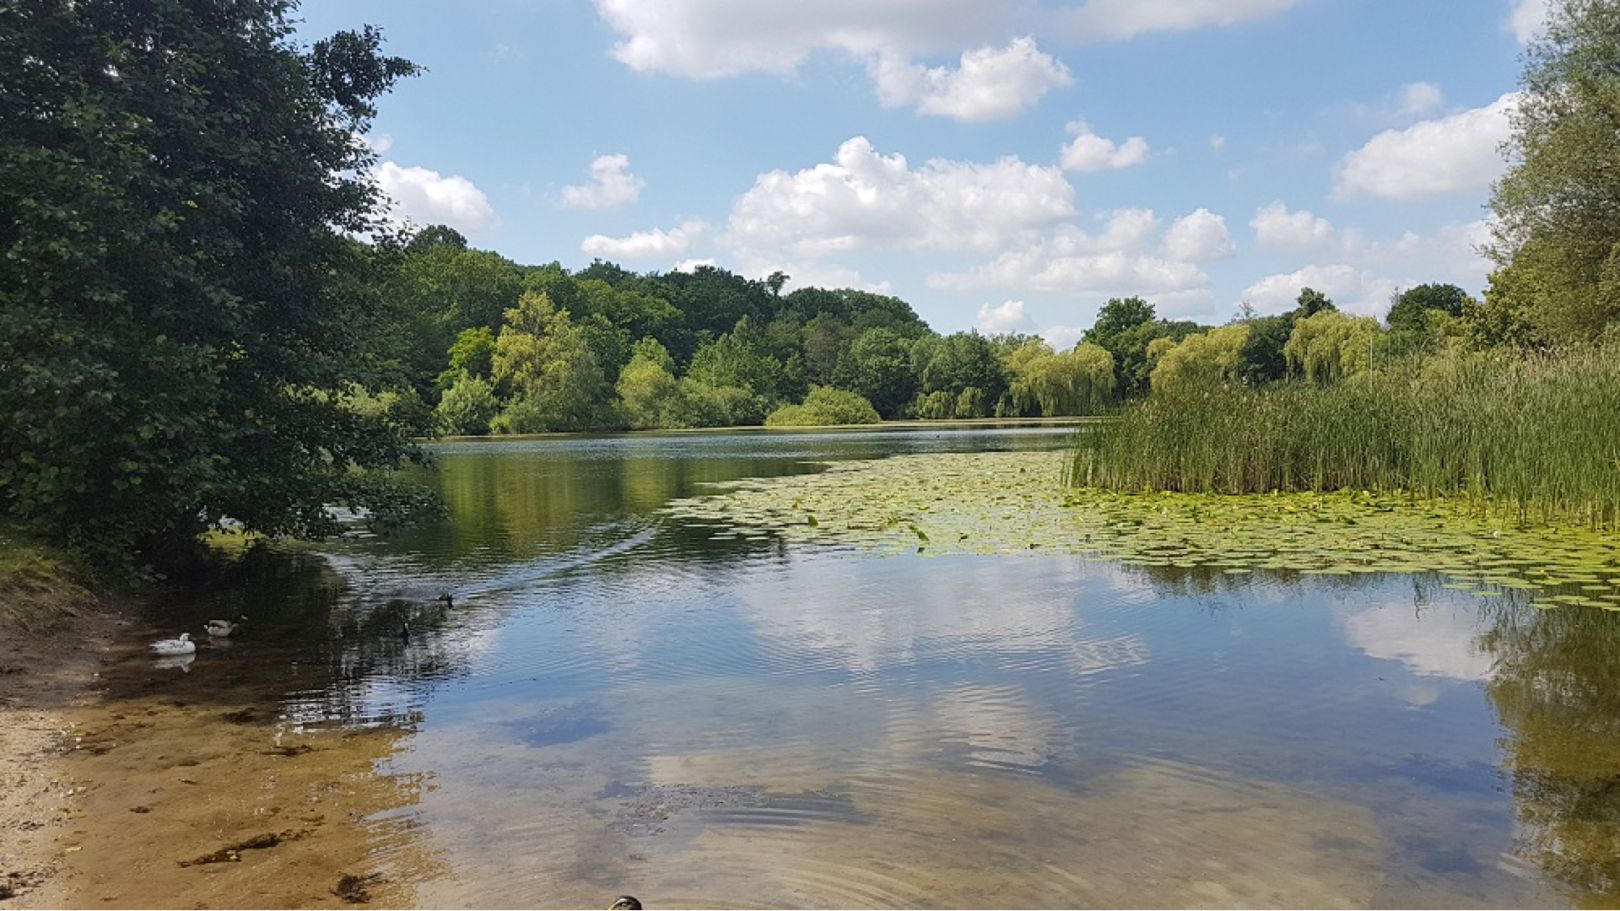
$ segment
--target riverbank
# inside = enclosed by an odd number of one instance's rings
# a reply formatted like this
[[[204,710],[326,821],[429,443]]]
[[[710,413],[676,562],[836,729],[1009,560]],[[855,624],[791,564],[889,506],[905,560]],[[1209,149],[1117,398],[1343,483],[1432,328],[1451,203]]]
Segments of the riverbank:
[[[75,723],[69,716],[75,708],[97,698],[94,691],[101,667],[132,605],[99,599],[65,577],[47,588],[39,577],[18,568],[44,569],[39,555],[14,545],[1,549],[0,602],[8,605],[0,619],[0,902],[25,907],[59,905],[56,888],[65,855],[67,829],[78,815],[74,799],[78,791],[65,781],[62,756],[73,748]]]
[[[957,430],[964,429],[1081,426],[1112,421],[1112,416],[1071,416],[1065,417],[933,419],[886,420],[875,424],[780,426],[747,425],[743,426],[684,428],[647,430],[456,436],[425,438],[418,442],[464,442],[486,440],[511,440],[560,439],[585,437],[724,434],[755,433],[763,435],[815,431]]]

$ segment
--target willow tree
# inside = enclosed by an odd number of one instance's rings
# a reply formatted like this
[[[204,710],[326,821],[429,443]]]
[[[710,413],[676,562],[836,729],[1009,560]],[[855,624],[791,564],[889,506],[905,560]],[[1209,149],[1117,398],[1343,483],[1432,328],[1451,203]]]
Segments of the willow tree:
[[[385,231],[378,192],[367,177],[375,158],[354,136],[368,129],[376,99],[416,66],[382,54],[377,31],[343,32],[309,46],[294,39],[290,2],[130,3],[125,0],[28,0],[0,3],[0,217],[0,514],[41,534],[102,555],[104,567],[127,569],[172,556],[202,529],[226,515],[266,533],[316,534],[334,528],[327,504],[391,508],[397,489],[358,469],[393,466],[412,453],[407,431],[384,412],[362,413],[346,406],[353,384],[377,387],[382,364],[367,332],[387,311],[375,290],[390,261],[389,245],[366,246],[352,238]]]
[[[495,381],[512,390],[512,402],[494,421],[493,430],[511,433],[585,430],[611,427],[619,424],[610,387],[580,327],[573,322],[568,311],[556,308],[544,292],[524,292],[516,307],[506,311],[491,363]]]
[[[1373,349],[1382,332],[1377,321],[1369,317],[1352,316],[1336,310],[1323,310],[1297,322],[1283,351],[1290,368],[1309,380],[1331,382],[1366,372],[1371,366]]]
[[[1251,329],[1248,323],[1237,323],[1205,332],[1191,334],[1178,343],[1158,347],[1157,358],[1150,377],[1152,391],[1157,394],[1174,393],[1194,388],[1206,387],[1237,380],[1244,365],[1243,354]]]
[[[1510,114],[1513,133],[1505,148],[1515,164],[1494,190],[1491,207],[1495,216],[1494,241],[1489,251],[1501,267],[1492,277],[1486,307],[1519,314],[1545,339],[1560,342],[1589,341],[1620,317],[1620,167],[1616,167],[1616,136],[1620,129],[1620,7],[1610,0],[1551,0],[1543,35],[1527,47],[1521,91]]]

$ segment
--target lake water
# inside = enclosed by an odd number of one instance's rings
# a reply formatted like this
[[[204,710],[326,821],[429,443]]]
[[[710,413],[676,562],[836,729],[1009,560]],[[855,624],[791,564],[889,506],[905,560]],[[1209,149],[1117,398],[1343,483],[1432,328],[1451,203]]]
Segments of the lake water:
[[[1261,572],[1216,583],[1186,571],[1064,556],[882,556],[766,538],[724,540],[660,515],[665,504],[714,482],[821,470],[816,462],[916,452],[1064,448],[1072,429],[661,435],[445,444],[434,448],[450,519],[394,538],[356,537],[309,551],[255,552],[210,595],[170,604],[132,642],[224,614],[250,618],[231,647],[205,645],[185,669],[159,668],[133,652],[108,671],[107,706],[81,720],[90,754],[74,759],[91,790],[81,820],[75,901],[97,904],[166,904],[327,903],[337,873],[360,876],[380,901],[437,906],[604,906],[625,892],[652,906],[1613,906],[1620,898],[1620,638],[1614,613],[1540,610],[1475,597],[1419,575],[1324,577]],[[286,847],[242,851],[240,861],[179,867],[175,862],[261,830],[286,834]]]

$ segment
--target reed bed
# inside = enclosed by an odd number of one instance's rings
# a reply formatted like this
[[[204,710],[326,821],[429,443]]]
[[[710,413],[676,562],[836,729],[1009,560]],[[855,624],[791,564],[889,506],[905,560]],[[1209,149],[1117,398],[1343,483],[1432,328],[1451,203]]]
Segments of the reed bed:
[[[1082,433],[1070,470],[1070,483],[1121,490],[1164,490],[1231,494],[1359,489],[1429,498],[1469,498],[1486,510],[1512,509],[1524,518],[1615,528],[1620,524],[1620,345],[1549,355],[1527,355],[1493,352],[1405,360],[1333,385],[1287,382],[1257,388],[1223,385],[1150,398],[1126,409],[1118,421]]]

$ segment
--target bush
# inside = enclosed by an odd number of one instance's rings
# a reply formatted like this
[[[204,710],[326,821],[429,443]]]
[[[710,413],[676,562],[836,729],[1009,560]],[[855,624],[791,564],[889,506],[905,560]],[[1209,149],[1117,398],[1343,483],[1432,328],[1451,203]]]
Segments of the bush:
[[[463,373],[444,393],[435,411],[435,419],[441,432],[450,435],[482,435],[490,432],[490,422],[501,409],[489,382],[479,377]]]
[[[812,387],[802,404],[782,406],[771,413],[765,420],[765,426],[820,426],[879,423],[881,419],[874,407],[866,398],[854,392],[823,386]]]

